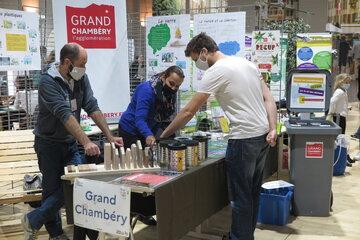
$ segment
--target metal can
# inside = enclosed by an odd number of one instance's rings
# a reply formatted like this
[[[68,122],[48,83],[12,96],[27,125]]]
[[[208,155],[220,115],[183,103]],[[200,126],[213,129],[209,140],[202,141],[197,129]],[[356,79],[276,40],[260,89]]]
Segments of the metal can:
[[[206,136],[193,136],[192,139],[198,141],[199,143],[199,161],[202,162],[206,160],[208,156],[208,152],[207,154],[208,148],[208,137]]]
[[[169,162],[169,156],[168,145],[170,144],[174,144],[179,143],[178,141],[174,140],[161,140],[157,145],[157,153],[158,163],[161,168],[166,169],[168,168]]]
[[[193,167],[198,166],[199,162],[199,142],[195,140],[188,139],[184,139],[182,140],[178,140],[182,143],[186,145],[186,168],[190,168]]]
[[[168,145],[169,161],[169,169],[173,171],[176,171],[181,172],[186,170],[186,149],[187,149],[186,145],[178,142],[178,143]]]

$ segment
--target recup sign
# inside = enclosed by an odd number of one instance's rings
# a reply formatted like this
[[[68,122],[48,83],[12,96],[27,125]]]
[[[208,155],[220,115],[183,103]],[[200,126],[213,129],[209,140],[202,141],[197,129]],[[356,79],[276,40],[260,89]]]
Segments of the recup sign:
[[[74,42],[79,44],[85,48],[116,48],[116,38],[114,6],[106,5],[100,5],[92,4],[89,6],[84,8],[78,7],[74,7],[66,6],[67,32],[67,36],[68,42]]]

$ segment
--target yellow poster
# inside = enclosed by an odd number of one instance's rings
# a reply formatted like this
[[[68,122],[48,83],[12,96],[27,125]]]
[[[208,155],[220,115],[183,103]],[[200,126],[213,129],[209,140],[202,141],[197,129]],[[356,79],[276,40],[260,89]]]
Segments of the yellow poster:
[[[7,51],[19,51],[26,52],[27,50],[27,39],[25,34],[6,34],[6,45]]]

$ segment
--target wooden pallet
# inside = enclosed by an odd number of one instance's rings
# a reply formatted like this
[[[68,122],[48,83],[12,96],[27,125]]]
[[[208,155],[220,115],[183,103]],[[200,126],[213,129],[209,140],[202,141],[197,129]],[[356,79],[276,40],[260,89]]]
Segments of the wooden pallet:
[[[18,131],[1,131],[0,134],[0,205],[5,204],[14,204],[24,202],[38,201],[41,200],[41,190],[33,191],[23,191],[23,179],[26,174],[32,175],[41,173],[39,171],[36,153],[33,148],[34,142],[34,136],[32,130],[20,130]]]

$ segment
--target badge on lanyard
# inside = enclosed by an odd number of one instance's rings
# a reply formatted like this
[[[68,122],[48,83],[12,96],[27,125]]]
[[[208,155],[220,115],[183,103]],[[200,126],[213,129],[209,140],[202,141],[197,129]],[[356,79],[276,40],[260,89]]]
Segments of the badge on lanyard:
[[[71,103],[71,111],[73,112],[77,111],[77,103],[75,97],[73,100],[72,98],[70,105]]]

